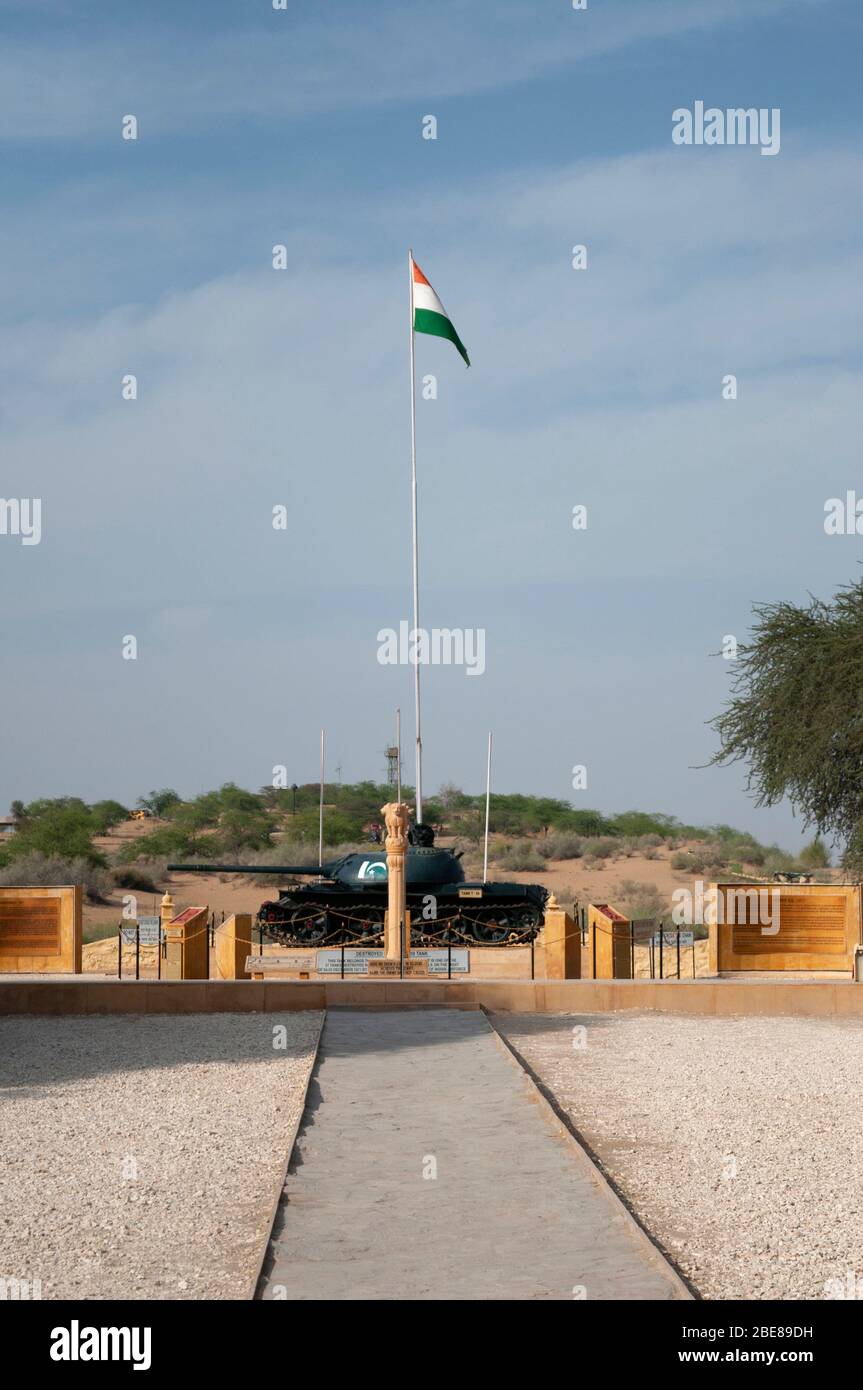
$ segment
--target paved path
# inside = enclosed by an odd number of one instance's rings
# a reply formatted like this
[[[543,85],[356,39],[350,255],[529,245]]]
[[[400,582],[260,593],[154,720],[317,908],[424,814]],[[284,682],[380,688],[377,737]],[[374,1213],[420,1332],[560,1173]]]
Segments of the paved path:
[[[586,1156],[536,1100],[534,1088],[505,1050],[481,1011],[340,1010],[329,1013],[265,1273],[264,1299],[313,1300],[573,1299],[575,1286],[583,1286],[588,1299],[665,1299],[687,1297],[679,1281],[611,1194]]]

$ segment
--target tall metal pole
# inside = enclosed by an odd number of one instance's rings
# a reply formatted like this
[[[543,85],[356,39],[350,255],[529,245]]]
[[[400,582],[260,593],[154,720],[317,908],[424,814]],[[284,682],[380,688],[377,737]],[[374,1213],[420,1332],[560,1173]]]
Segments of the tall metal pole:
[[[396,737],[397,759],[397,802],[401,804],[401,735],[400,708],[396,708]]]
[[[416,767],[415,814],[417,823],[422,821],[422,754],[420,684],[419,639],[418,525],[417,504],[416,435],[416,394],[414,340],[414,297],[413,258],[411,249],[409,255],[409,322],[411,397],[411,474],[412,496],[412,557],[414,676],[416,741]]]
[[[324,771],[325,749],[325,730],[322,728],[320,740],[320,783],[319,806],[319,866],[323,861],[323,816],[324,794]]]
[[[486,805],[485,814],[485,835],[483,881],[488,882],[488,854],[489,832],[490,798],[490,787],[492,744],[492,731],[488,732],[487,763]]]

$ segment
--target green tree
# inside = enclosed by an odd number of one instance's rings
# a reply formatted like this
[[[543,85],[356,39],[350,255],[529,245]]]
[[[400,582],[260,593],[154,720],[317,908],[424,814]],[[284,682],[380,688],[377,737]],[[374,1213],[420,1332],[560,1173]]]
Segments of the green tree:
[[[128,809],[115,800],[104,800],[91,805],[91,821],[94,834],[103,835],[114,825],[121,823],[127,819],[129,814]]]
[[[147,797],[138,797],[138,805],[144,809],[148,809],[158,818],[164,817],[172,807],[181,801],[179,794],[171,788],[151,791]]]
[[[34,852],[49,858],[82,859],[94,865],[105,863],[104,857],[92,845],[93,826],[90,808],[78,798],[60,798],[53,800],[40,800],[26,806],[24,818],[8,847],[8,858],[15,860]]]
[[[863,876],[863,708],[859,697],[863,685],[863,581],[841,588],[830,603],[813,598],[803,607],[784,602],[756,606],[751,642],[740,648],[733,675],[731,699],[713,723],[721,747],[712,760],[715,765],[744,761],[748,766],[748,784],[759,806],[773,805],[785,797],[820,834],[845,842],[844,864],[855,873]]]

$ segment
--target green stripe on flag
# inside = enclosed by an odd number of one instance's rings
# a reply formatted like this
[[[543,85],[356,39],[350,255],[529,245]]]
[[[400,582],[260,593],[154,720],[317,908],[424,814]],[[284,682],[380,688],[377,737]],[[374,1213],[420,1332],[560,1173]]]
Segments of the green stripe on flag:
[[[467,352],[452,323],[446,316],[431,310],[420,308],[416,308],[414,312],[414,327],[415,331],[442,337],[450,340],[455,346],[469,368],[470,362]]]

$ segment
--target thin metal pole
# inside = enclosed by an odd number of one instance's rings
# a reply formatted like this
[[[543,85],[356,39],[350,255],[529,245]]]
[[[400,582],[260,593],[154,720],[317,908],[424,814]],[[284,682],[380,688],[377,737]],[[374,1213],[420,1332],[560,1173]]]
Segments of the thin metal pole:
[[[664,946],[664,924],[660,918],[659,929],[659,977],[661,981],[664,977],[664,968],[663,964]]]
[[[122,934],[122,926],[118,926],[118,979],[122,979],[122,949],[123,945]]]
[[[680,947],[680,928],[678,924],[677,930],[676,951],[677,980],[680,979],[681,970]]]
[[[396,708],[396,736],[397,758],[397,802],[401,803],[401,733],[400,708]]]
[[[412,565],[413,611],[414,679],[416,737],[416,774],[415,804],[416,822],[422,822],[422,756],[421,719],[419,643],[419,591],[417,481],[416,456],[416,398],[414,332],[414,285],[412,249],[409,253],[409,328],[411,395],[411,478],[412,500]]]
[[[488,732],[486,797],[485,818],[484,866],[483,873],[483,882],[488,882],[488,855],[489,833],[490,799],[491,760],[492,752],[492,732]]]
[[[323,864],[323,815],[324,793],[324,770],[325,748],[325,730],[322,728],[320,743],[320,783],[319,806],[319,866]]]
[[[138,923],[136,923],[136,944],[135,967],[135,976],[136,980],[140,980],[140,927]]]

